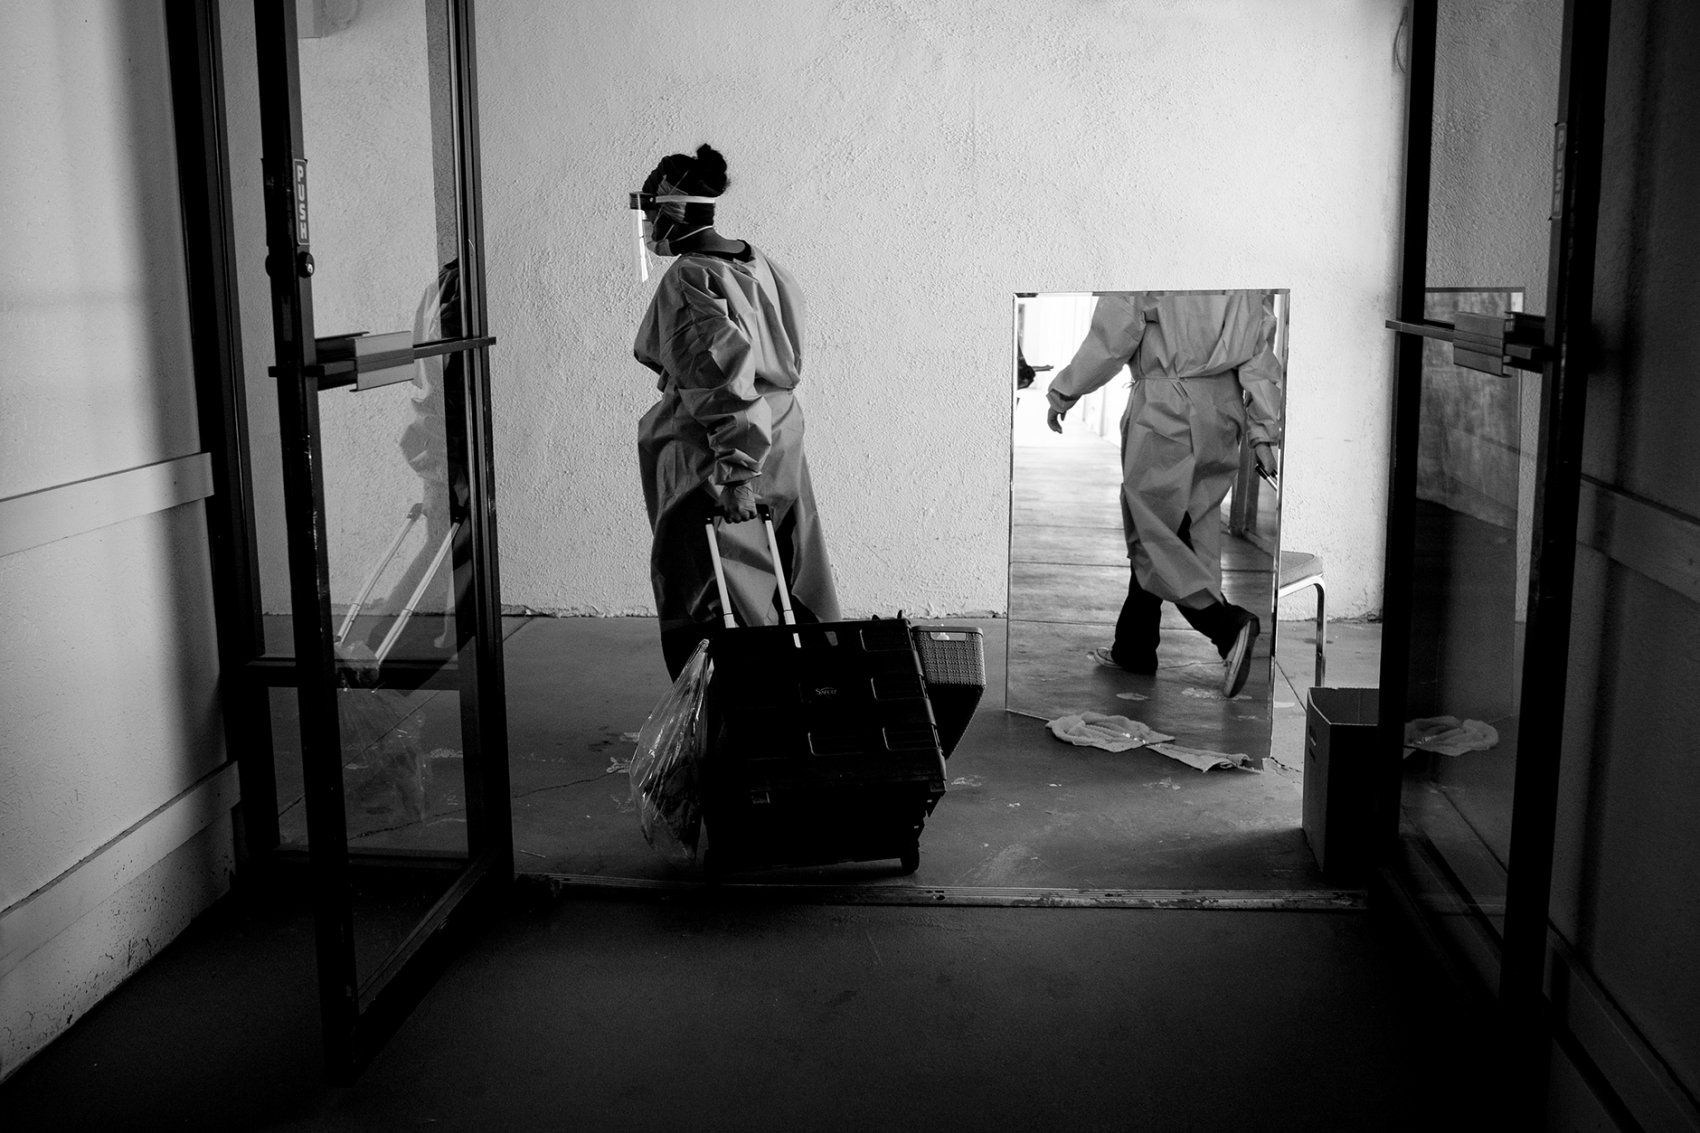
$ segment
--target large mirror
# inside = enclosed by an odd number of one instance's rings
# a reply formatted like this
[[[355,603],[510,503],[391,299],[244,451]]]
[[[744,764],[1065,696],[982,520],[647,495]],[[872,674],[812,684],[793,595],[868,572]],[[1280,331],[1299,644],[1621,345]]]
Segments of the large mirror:
[[[1024,294],[1015,298],[1009,610],[1006,704],[1009,711],[1050,721],[1091,712],[1135,720],[1188,748],[1263,760],[1270,747],[1289,295],[1284,289]]]

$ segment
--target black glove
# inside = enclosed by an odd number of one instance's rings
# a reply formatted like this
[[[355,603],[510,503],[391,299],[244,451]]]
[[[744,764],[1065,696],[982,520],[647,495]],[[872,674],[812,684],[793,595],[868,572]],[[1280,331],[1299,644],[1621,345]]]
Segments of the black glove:
[[[757,496],[752,486],[746,482],[735,483],[722,488],[721,504],[724,517],[728,522],[736,523],[743,522],[755,518],[757,511]]]

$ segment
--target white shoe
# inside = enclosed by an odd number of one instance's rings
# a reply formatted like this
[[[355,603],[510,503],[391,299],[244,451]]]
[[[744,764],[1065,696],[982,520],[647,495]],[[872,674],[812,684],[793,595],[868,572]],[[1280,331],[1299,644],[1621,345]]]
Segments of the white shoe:
[[[1155,674],[1157,666],[1154,658],[1150,669],[1131,668],[1121,664],[1114,659],[1112,647],[1098,647],[1089,651],[1088,656],[1098,664],[1105,667],[1144,676],[1151,676]]]
[[[1222,690],[1224,698],[1231,699],[1242,691],[1249,675],[1253,651],[1252,647],[1260,628],[1257,618],[1252,615],[1241,627],[1225,660]]]

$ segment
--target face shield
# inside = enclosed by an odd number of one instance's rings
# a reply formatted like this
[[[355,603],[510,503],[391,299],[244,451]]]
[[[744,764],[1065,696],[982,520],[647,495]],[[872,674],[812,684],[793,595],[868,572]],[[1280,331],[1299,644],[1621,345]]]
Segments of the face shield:
[[[676,254],[671,244],[711,227],[708,223],[685,231],[679,231],[684,219],[685,204],[716,204],[718,198],[677,193],[667,182],[662,181],[656,194],[633,192],[629,194],[629,207],[633,220],[634,251],[639,282],[647,282],[649,275],[649,253],[666,258]]]

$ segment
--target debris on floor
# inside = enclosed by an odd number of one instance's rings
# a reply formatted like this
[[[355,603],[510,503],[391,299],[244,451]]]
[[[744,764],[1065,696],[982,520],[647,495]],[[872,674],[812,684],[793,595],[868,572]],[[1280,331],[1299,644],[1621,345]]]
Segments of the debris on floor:
[[[1118,699],[1126,700],[1135,702],[1149,700],[1148,696],[1142,694],[1130,692],[1124,692],[1115,694]]]
[[[1115,752],[1132,750],[1146,745],[1171,741],[1176,737],[1157,732],[1144,724],[1126,717],[1092,712],[1066,715],[1048,722],[1047,727],[1058,739],[1081,746],[1092,746]]]
[[[1470,719],[1461,720],[1454,716],[1445,715],[1408,721],[1405,732],[1406,755],[1416,751],[1434,752],[1454,757],[1473,751],[1489,750],[1498,744],[1498,733],[1494,727],[1482,721]]]
[[[1205,772],[1218,768],[1234,768],[1253,771],[1261,771],[1260,761],[1244,753],[1227,753],[1166,742],[1150,744],[1154,750]]]

